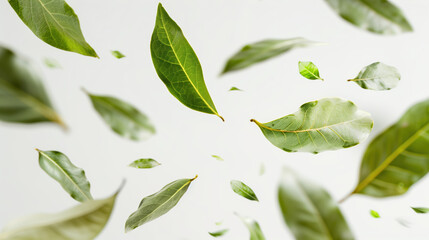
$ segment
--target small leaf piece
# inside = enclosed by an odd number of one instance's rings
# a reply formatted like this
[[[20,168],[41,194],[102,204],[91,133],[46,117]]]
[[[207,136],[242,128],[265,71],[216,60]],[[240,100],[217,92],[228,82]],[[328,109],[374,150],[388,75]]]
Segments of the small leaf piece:
[[[21,19],[30,29],[36,36],[51,46],[64,50],[78,53],[87,56],[98,57],[96,53],[90,45],[85,40],[81,30],[78,18],[73,9],[63,0],[9,0],[9,3]]]
[[[315,42],[302,38],[292,38],[290,39],[272,39],[264,40],[246,45],[239,51],[229,58],[223,70],[222,74],[247,68],[255,64],[269,59],[278,56],[291,50],[295,48],[302,47],[312,46],[316,45],[320,45],[320,43]]]
[[[55,69],[56,68],[61,68],[61,66],[55,59],[49,58],[45,58],[43,61],[45,65],[49,68]]]
[[[301,106],[299,111],[276,120],[263,124],[253,119],[251,121],[257,124],[267,139],[274,145],[287,152],[308,152],[317,153],[328,150],[335,150],[355,146],[367,138],[373,127],[373,122],[369,113],[359,110],[354,103],[338,98],[326,98],[320,100],[306,103]]]
[[[336,239],[347,240],[352,240],[354,238],[336,202],[334,201],[326,190],[314,183],[301,178],[289,169],[285,168],[282,177],[278,190],[278,198],[281,210],[285,221],[291,231],[297,240],[307,240],[311,239],[326,240]]]
[[[13,221],[8,225],[5,226],[2,232],[0,232],[0,240],[39,240],[43,239],[62,240],[93,240],[102,230],[110,217],[115,201],[117,194],[102,200],[89,200],[77,206],[59,213],[51,214],[40,214],[27,217]]]
[[[424,214],[429,212],[429,208],[419,207],[411,207],[415,212],[420,214]]]
[[[299,67],[299,71],[302,76],[310,80],[323,80],[321,81],[325,80],[321,78],[319,74],[319,71],[317,67],[314,63],[310,62],[303,62],[299,61],[298,65]]]
[[[110,52],[112,53],[111,54],[118,59],[120,59],[126,57],[126,56],[119,51],[115,50]]]
[[[372,217],[376,218],[380,218],[380,217],[379,213],[374,210],[370,210],[370,213]]]
[[[399,82],[401,77],[399,72],[395,67],[389,66],[379,62],[371,64],[362,69],[358,75],[355,79],[350,79],[347,81],[352,81],[356,83],[364,89],[377,90],[381,91],[382,90],[389,90],[397,86]]]
[[[179,201],[186,192],[190,185],[197,177],[190,179],[182,179],[172,182],[165,186],[158,192],[149,196],[145,197],[140,203],[138,208],[135,212],[130,215],[126,222],[125,227],[125,232],[128,232],[138,227],[163,215],[170,211]]]
[[[156,23],[151,41],[151,53],[154,66],[158,75],[167,87],[171,94],[186,106],[194,110],[219,116],[223,121],[223,119],[218,113],[206,87],[201,66],[196,54],[184,36],[182,31],[178,25],[170,17],[161,4],[159,4],[156,19]]]
[[[225,160],[221,157],[217,155],[212,155],[212,157],[219,161],[223,161]]]
[[[327,3],[345,20],[358,27],[374,33],[390,35],[413,31],[412,27],[403,14],[401,10],[387,0],[370,0],[372,1],[364,0],[326,0]]]
[[[237,214],[237,215],[247,227],[250,233],[250,240],[266,240],[266,239],[261,229],[259,223],[254,220],[250,218],[241,216]]]
[[[249,200],[255,201],[259,201],[256,195],[252,189],[242,182],[237,180],[231,180],[230,183],[232,190],[239,195]]]
[[[82,202],[93,199],[90,192],[90,184],[86,177],[83,169],[77,167],[71,162],[67,156],[60,152],[56,151],[43,151],[36,149],[39,154],[39,165],[47,174],[60,183],[64,190],[70,194],[72,198],[80,202]]]
[[[144,169],[153,168],[158,166],[161,165],[160,163],[155,160],[151,158],[142,158],[144,159],[140,159],[136,160],[129,165],[131,167],[142,169]]]
[[[228,90],[231,91],[242,91],[242,90],[236,87],[232,87]]]
[[[213,232],[209,232],[210,235],[214,237],[220,237],[226,234],[229,230],[228,229],[225,229],[221,230]]]
[[[94,95],[87,92],[87,93],[90,98],[95,109],[109,126],[110,126],[112,130],[121,136],[135,141],[146,139],[149,136],[155,134],[155,128],[150,122],[147,116],[142,113],[136,108],[130,104],[121,100],[120,99],[108,96]]]

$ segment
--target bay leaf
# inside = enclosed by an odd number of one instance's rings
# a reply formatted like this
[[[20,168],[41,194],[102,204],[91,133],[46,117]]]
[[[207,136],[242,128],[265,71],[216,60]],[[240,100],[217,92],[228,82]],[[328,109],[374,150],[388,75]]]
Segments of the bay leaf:
[[[214,114],[223,119],[218,113],[214,104],[210,96],[205,83],[201,66],[197,56],[185,37],[180,27],[170,17],[161,4],[159,4],[157,14],[155,26],[151,41],[151,53],[154,66],[158,75],[167,87],[171,94],[179,100],[184,105],[194,110],[210,114]]]
[[[183,179],[177,180],[166,185],[158,192],[146,197],[141,201],[137,210],[130,215],[126,222],[125,227],[125,232],[128,232],[169,212],[179,201],[188,189],[192,181],[194,181],[197,177],[190,179]]]
[[[161,165],[160,163],[155,160],[151,158],[144,158],[136,160],[129,165],[131,167],[142,169],[144,169],[153,168],[158,166]]]
[[[63,0],[8,0],[9,3],[21,19],[30,29],[36,36],[51,46],[64,50],[78,53],[86,56],[99,57],[94,50],[86,41],[81,31],[79,20],[73,9]]]
[[[231,180],[230,183],[232,190],[239,195],[249,200],[255,201],[259,201],[256,195],[252,189],[248,186],[242,182],[237,180]]]
[[[0,120],[8,122],[25,123],[50,122],[56,123],[65,128],[67,128],[54,109],[47,93],[37,73],[34,69],[32,64],[26,59],[17,55],[12,51],[4,47],[0,47]]]
[[[103,119],[111,128],[114,132],[123,137],[136,141],[145,139],[154,134],[155,134],[155,128],[149,120],[147,116],[145,115],[132,105],[126,102],[114,97],[108,96],[94,95],[85,91],[89,96],[94,108],[100,115]]]
[[[232,87],[228,90],[231,91],[242,91],[242,90],[236,87]]]
[[[120,59],[126,57],[126,56],[119,51],[115,50],[114,50],[110,52],[112,53],[111,54],[118,59]]]
[[[356,78],[347,80],[356,83],[364,89],[379,90],[389,90],[397,86],[399,82],[401,77],[399,72],[395,67],[389,66],[379,62],[374,63],[369,65],[362,69]]]
[[[390,2],[386,0],[325,0],[331,8],[335,11],[345,20],[358,27],[374,33],[390,35],[413,31],[412,27],[400,9]]]
[[[315,64],[311,62],[305,62],[299,61],[298,65],[299,67],[299,71],[302,76],[310,80],[323,80],[321,81],[325,80],[321,78],[319,74],[319,70]]]
[[[87,178],[86,178],[84,170],[75,166],[69,159],[67,156],[60,152],[56,151],[44,151],[37,149],[39,156],[39,165],[47,174],[60,183],[64,190],[70,194],[72,198],[80,202],[83,202],[88,200],[92,200],[93,198],[90,192],[90,184]]]
[[[328,150],[335,150],[355,146],[367,138],[373,127],[373,122],[369,113],[359,110],[355,104],[350,101],[338,98],[326,98],[319,100],[306,103],[301,106],[299,111],[276,120],[266,123],[261,123],[253,119],[251,121],[257,124],[267,139],[274,145],[287,152],[308,152],[317,153]]]
[[[225,229],[221,230],[213,232],[209,232],[210,235],[214,237],[220,237],[226,234],[229,230],[228,229]]]
[[[250,233],[250,240],[266,240],[266,239],[263,233],[259,224],[254,220],[248,217],[241,216],[237,214],[236,214],[242,221],[246,226],[248,229]]]
[[[354,239],[351,231],[346,221],[337,204],[331,197],[327,191],[315,183],[302,178],[286,167],[283,172],[281,181],[278,190],[278,198],[281,210],[285,221],[296,240],[308,240],[310,239],[325,240],[339,239],[344,240],[350,240]]]
[[[429,208],[419,207],[411,207],[415,212],[420,214],[424,214],[429,212]]]

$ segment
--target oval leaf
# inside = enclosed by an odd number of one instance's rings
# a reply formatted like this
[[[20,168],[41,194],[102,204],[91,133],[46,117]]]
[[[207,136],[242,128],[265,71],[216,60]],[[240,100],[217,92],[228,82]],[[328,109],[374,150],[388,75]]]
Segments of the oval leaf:
[[[377,34],[395,34],[413,31],[412,27],[403,14],[401,10],[387,0],[370,0],[372,1],[364,0],[326,0],[329,5],[345,20],[358,27]]]
[[[370,210],[370,213],[372,217],[376,218],[380,218],[380,216],[378,212],[374,210]]]
[[[399,82],[401,77],[399,72],[395,67],[389,66],[379,62],[377,62],[363,68],[355,79],[351,79],[347,81],[352,81],[356,83],[360,86],[365,89],[378,90],[389,90],[397,86]]]
[[[45,122],[49,121],[57,123],[64,127],[66,127],[53,108],[51,102],[39,77],[33,69],[31,64],[26,60],[16,55],[10,50],[0,46],[0,120],[10,122],[26,123]]]
[[[221,230],[213,232],[209,232],[210,235],[214,237],[220,237],[226,234],[229,230],[228,229],[225,229]]]
[[[310,80],[322,80],[322,81],[324,80],[320,77],[318,68],[317,67],[314,63],[310,62],[301,62],[301,60],[298,64],[299,68],[299,71],[302,76]]]
[[[290,39],[270,39],[257,42],[249,44],[245,46],[239,51],[229,58],[223,70],[222,74],[243,69],[249,67],[254,64],[264,61],[282,54],[287,52],[295,48],[302,47],[312,46],[321,44],[311,41],[307,40],[303,38],[294,38]]]
[[[231,180],[230,183],[232,190],[239,195],[247,199],[254,201],[259,201],[256,195],[252,189],[242,182],[237,180]]]
[[[140,159],[136,160],[129,165],[131,167],[142,169],[154,168],[155,167],[161,165],[160,163],[155,160],[151,158],[147,158],[143,159]]]
[[[274,145],[288,152],[309,152],[316,153],[328,150],[333,150],[355,146],[367,138],[373,127],[373,122],[369,113],[359,110],[354,103],[338,98],[326,98],[320,100],[306,103],[301,106],[299,111],[268,123],[263,124],[253,119],[251,121],[255,122],[260,128],[267,139]]]
[[[178,25],[171,19],[161,4],[159,4],[156,19],[156,23],[151,42],[151,53],[154,66],[159,77],[164,82],[171,94],[187,107],[202,112],[216,115],[223,119],[218,113],[206,87],[200,63],[194,51],[184,36],[182,31]]]
[[[278,197],[281,210],[285,221],[291,231],[297,240],[307,240],[311,239],[326,240],[336,239],[347,240],[352,240],[354,238],[337,204],[325,190],[316,184],[300,178],[289,169],[285,169],[282,176],[278,191]]]
[[[126,56],[119,51],[115,50],[110,52],[112,53],[111,54],[118,59],[120,59],[126,57]]]
[[[136,141],[140,140],[145,139],[149,136],[155,134],[155,129],[149,120],[147,116],[142,113],[132,105],[117,98],[106,96],[95,95],[87,93],[90,98],[95,109],[109,126],[110,126],[112,130],[121,136]]]
[[[186,192],[190,185],[192,181],[197,178],[197,176],[192,179],[183,179],[177,180],[165,186],[158,192],[149,196],[145,197],[140,203],[138,208],[135,212],[130,215],[126,222],[125,227],[125,233],[132,230],[169,212],[179,201]]]
[[[23,218],[12,222],[4,228],[0,235],[0,240],[39,240],[43,239],[62,240],[93,240],[102,230],[110,217],[112,210],[114,206],[117,194],[116,194],[111,197],[101,200],[89,200],[77,206],[59,213],[53,214],[40,214]]]
[[[266,239],[261,229],[259,223],[254,220],[250,218],[241,216],[237,214],[248,229],[250,233],[250,240],[264,240]]]
[[[76,200],[81,202],[93,199],[90,192],[90,184],[86,177],[83,169],[77,167],[69,160],[67,156],[60,152],[54,151],[43,151],[36,149],[39,153],[39,165],[47,174],[60,183],[64,190],[70,194],[72,198]]]

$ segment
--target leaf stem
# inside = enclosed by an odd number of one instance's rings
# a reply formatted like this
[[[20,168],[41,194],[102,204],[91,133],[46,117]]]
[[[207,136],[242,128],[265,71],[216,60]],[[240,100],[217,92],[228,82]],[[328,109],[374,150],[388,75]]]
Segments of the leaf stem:
[[[340,204],[344,202],[356,192],[354,191],[351,192],[338,201],[339,205]]]

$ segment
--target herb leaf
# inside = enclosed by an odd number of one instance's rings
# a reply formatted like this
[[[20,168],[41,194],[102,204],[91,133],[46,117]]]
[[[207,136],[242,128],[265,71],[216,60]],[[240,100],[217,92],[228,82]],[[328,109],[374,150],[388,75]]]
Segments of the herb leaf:
[[[398,82],[399,82],[401,77],[399,72],[395,67],[389,66],[379,62],[371,64],[362,69],[356,78],[347,81],[352,81],[356,83],[360,86],[365,89],[378,90],[389,90],[397,86]]]
[[[85,40],[81,30],[78,18],[73,9],[63,0],[9,0],[9,3],[21,19],[30,29],[36,36],[51,46],[64,50],[78,53],[87,56],[98,57],[98,56],[91,46]]]
[[[221,157],[217,155],[212,155],[212,157],[219,161],[223,161],[225,160]]]
[[[228,229],[225,229],[221,230],[213,232],[209,232],[210,235],[214,237],[220,237],[226,234],[229,230]]]
[[[110,52],[112,53],[111,54],[118,59],[120,59],[126,57],[126,56],[119,51],[115,50]]]
[[[253,119],[251,121],[257,124],[267,139],[274,145],[287,152],[308,152],[317,153],[328,150],[333,150],[355,146],[367,138],[373,127],[373,122],[369,113],[359,110],[354,103],[338,98],[326,98],[320,100],[306,103],[301,106],[299,111],[268,123],[260,123]]]
[[[242,91],[242,90],[236,87],[232,87],[228,90],[231,91]]]
[[[299,71],[302,76],[310,80],[323,80],[321,81],[325,80],[321,78],[319,74],[319,71],[317,67],[314,63],[310,62],[303,62],[299,61],[298,65],[299,67]]]
[[[420,214],[424,214],[429,212],[429,208],[419,207],[411,207],[415,212]]]
[[[131,167],[142,169],[146,169],[155,167],[161,165],[160,163],[155,160],[151,158],[142,158],[144,159],[140,159],[136,160],[129,165]]]
[[[61,66],[55,59],[49,58],[45,58],[43,61],[45,65],[49,68],[55,69],[56,68],[61,68]]]
[[[380,216],[378,212],[374,210],[370,210],[370,213],[372,217],[376,218],[380,218]]]
[[[256,195],[252,189],[248,186],[242,182],[237,180],[231,180],[230,183],[232,190],[239,195],[247,199],[254,201],[259,201]]]
[[[236,214],[242,221],[246,226],[248,229],[250,233],[250,240],[264,240],[266,239],[261,229],[259,223],[254,220],[248,217],[244,217],[237,214]]]

